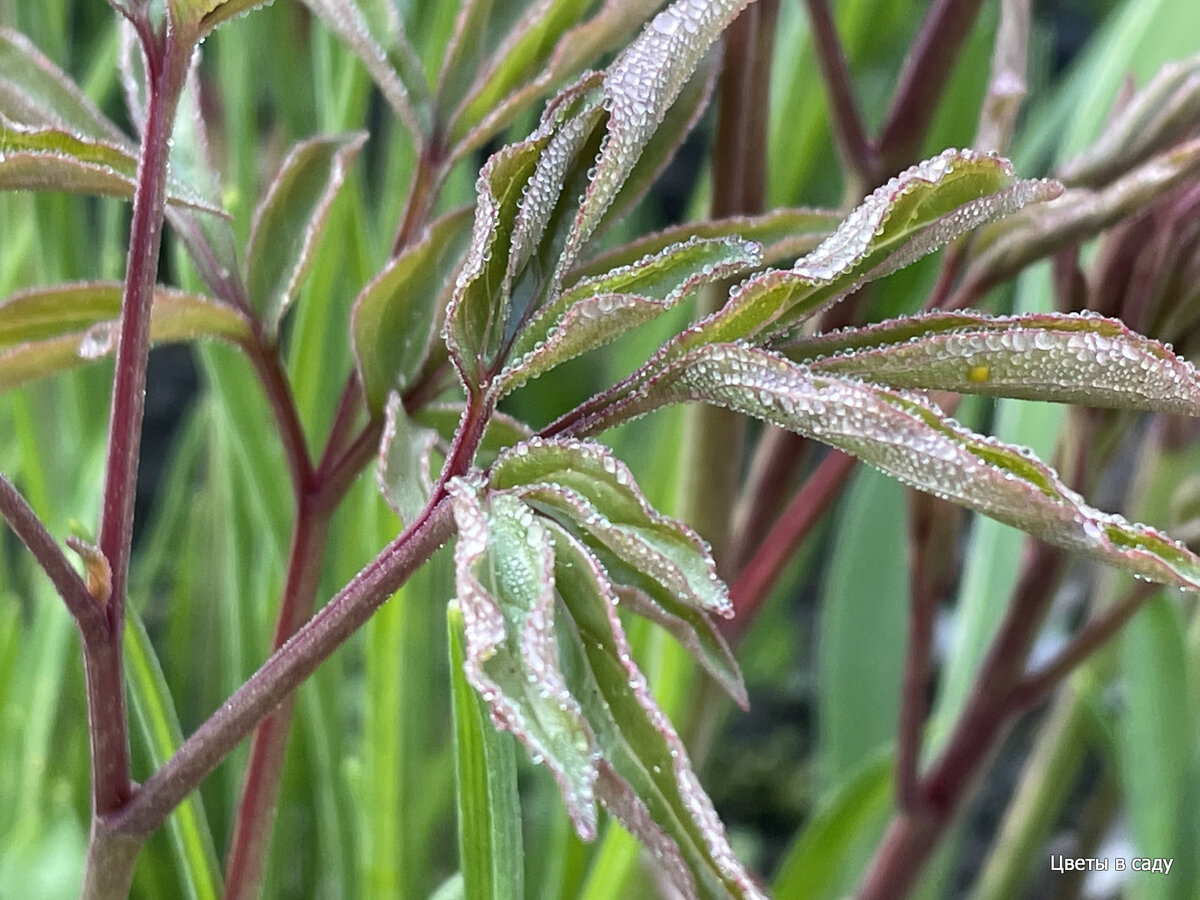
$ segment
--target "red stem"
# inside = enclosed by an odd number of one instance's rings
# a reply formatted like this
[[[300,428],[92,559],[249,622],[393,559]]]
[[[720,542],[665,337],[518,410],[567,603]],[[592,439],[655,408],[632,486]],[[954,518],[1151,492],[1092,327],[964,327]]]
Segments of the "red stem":
[[[739,635],[750,621],[793,554],[842,489],[856,463],[855,458],[832,449],[806,481],[731,587],[731,596],[736,616],[726,624],[727,634]]]
[[[94,814],[100,817],[120,807],[131,795],[127,720],[121,658],[125,604],[149,347],[150,313],[156,279],[164,215],[169,142],[176,106],[187,71],[191,47],[179,45],[169,32],[160,46],[148,46],[150,81],[148,111],[135,195],[113,388],[99,548],[111,567],[111,597],[105,608],[108,632],[84,645],[92,752]]]
[[[846,57],[827,0],[806,0],[812,28],[814,46],[829,99],[832,125],[840,149],[861,180],[869,185],[878,181],[878,162],[875,150],[867,134],[855,96]]]

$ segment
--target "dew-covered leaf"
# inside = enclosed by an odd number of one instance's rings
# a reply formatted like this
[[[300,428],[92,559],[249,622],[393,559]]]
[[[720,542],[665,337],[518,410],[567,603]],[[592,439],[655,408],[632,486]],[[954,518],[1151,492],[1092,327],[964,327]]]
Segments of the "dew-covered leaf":
[[[497,379],[497,396],[501,396],[567,360],[609,342],[666,311],[703,284],[738,275],[762,262],[758,245],[733,238],[695,239],[663,249],[658,254],[582,282],[549,300],[515,338],[509,360]]]
[[[750,217],[736,217],[677,225],[642,237],[579,264],[566,274],[564,284],[569,287],[585,279],[633,264],[645,258],[653,256],[671,245],[683,243],[694,237],[701,238],[739,237],[760,244],[763,265],[774,265],[794,261],[796,257],[813,249],[838,226],[844,216],[837,211],[801,208],[781,208],[760,216]]]
[[[0,27],[0,117],[34,130],[47,129],[61,131],[113,145],[133,155],[135,151],[130,141],[82,92],[70,77],[32,45],[24,35],[5,27]]]
[[[490,107],[480,109],[481,119],[455,143],[451,158],[458,159],[486,143],[535,101],[606,52],[616,47],[659,6],[660,0],[607,0],[591,18],[562,35],[539,71]],[[448,53],[443,75],[443,90],[455,72],[466,74],[461,60]],[[447,90],[440,91],[439,98],[443,103],[456,104],[464,97],[469,86],[464,78],[457,93]],[[455,48],[462,48],[473,42],[465,38],[455,42]],[[471,4],[471,9],[489,4]]]
[[[469,682],[490,705],[495,725],[516,734],[536,762],[545,762],[558,782],[576,831],[587,840],[596,837],[595,791],[598,764],[593,752],[595,738],[577,699],[569,692],[562,669],[555,622],[554,545],[547,528],[516,498],[502,493],[479,497],[477,484],[457,477],[448,484],[459,534],[455,550],[456,592],[463,616],[467,648],[466,674]]]
[[[457,145],[506,98],[513,92],[538,76],[565,31],[579,20],[590,4],[590,0],[537,0],[524,11],[485,63],[486,70],[478,74],[471,91],[451,117],[447,129],[451,146]]]
[[[406,413],[402,399],[398,393],[392,391],[386,406],[384,431],[381,440],[376,470],[377,480],[382,495],[404,525],[414,522],[430,498],[433,488],[431,473],[430,457],[437,434],[434,430],[417,426]]]
[[[679,0],[658,14],[646,26],[642,34],[622,52],[605,73],[603,88],[605,107],[609,113],[606,138],[595,168],[595,173],[575,221],[558,270],[564,273],[573,263],[583,245],[594,234],[657,128],[714,41],[749,0]]]
[[[619,602],[610,589],[607,574],[594,555],[570,533],[551,523],[555,546],[555,576],[557,588],[574,626],[564,642],[568,680],[595,734],[602,759],[596,793],[605,807],[651,850],[655,862],[681,896],[709,898],[757,898],[765,896],[738,861],[727,840],[724,828],[693,770],[681,740],[655,700],[645,678],[635,662],[617,610]]]
[[[389,390],[406,388],[424,363],[435,335],[438,317],[437,300],[442,288],[460,262],[470,231],[472,210],[468,207],[447,214],[431,224],[423,238],[389,262],[382,272],[363,289],[356,300],[352,316],[352,338],[359,371],[370,408],[380,410]]]
[[[83,366],[112,352],[115,347],[123,287],[120,282],[93,282],[37,288],[13,295],[0,304],[0,391],[52,374]],[[238,345],[250,339],[250,324],[238,309],[211,298],[160,287],[156,290],[151,314],[151,340],[157,343],[215,337]]]
[[[681,346],[745,339],[760,342],[789,330],[825,306],[935,250],[978,225],[1001,218],[1030,203],[1055,197],[1062,189],[1055,182],[1017,179],[1007,159],[969,151],[950,150],[910,168],[873,192],[826,240],[789,270],[771,270],[741,284],[724,307],[682,337]]]
[[[727,588],[719,578],[707,545],[687,526],[656,511],[645,498],[626,465],[600,443],[564,439],[549,441],[533,438],[500,455],[490,472],[489,485],[495,490],[511,490],[571,530],[578,529],[595,546],[604,547],[626,565],[645,574],[672,591],[683,602],[727,617],[733,614]]]
[[[1049,468],[1026,451],[964,429],[922,397],[844,377],[817,375],[806,367],[761,349],[724,343],[701,348],[678,359],[595,427],[640,414],[668,403],[701,400],[744,413],[841,449],[911,486],[1005,522],[1053,544],[1090,555],[1146,579],[1200,591],[1200,558],[1154,529],[1090,507]]]
[[[292,149],[255,212],[254,223],[247,251],[247,280],[252,306],[261,315],[269,337],[275,337],[284,314],[296,296],[313,263],[316,249],[325,232],[329,211],[345,182],[349,167],[365,143],[367,134],[361,132],[331,137],[307,139]]]
[[[965,310],[959,313],[936,312],[813,337],[788,348],[788,357],[808,364],[815,374],[848,375],[897,387],[936,389],[1033,400],[1200,415],[1200,379],[1191,363],[1177,357],[1168,346],[1132,332],[1122,321],[1091,315],[1034,314],[1000,317]]]
[[[394,11],[387,11],[375,0],[303,0],[306,6],[324,22],[363,63],[367,71],[398,118],[418,144],[422,143],[427,132],[430,116],[428,89],[419,61],[404,35]]]
[[[0,116],[0,190],[63,191],[116,197],[131,200],[136,186],[137,158],[131,151],[119,145],[84,137],[54,128],[27,128],[13,123]],[[172,180],[168,183],[167,202],[175,206],[183,206],[220,215],[222,211]]]
[[[1143,89],[1139,91],[1123,106],[1093,145],[1061,167],[1060,178],[1071,185],[1099,186],[1106,183],[1195,130],[1200,120],[1200,54],[1184,60],[1170,62],[1163,66]]]
[[[482,384],[494,362],[505,334],[510,303],[509,260],[516,220],[527,185],[537,166],[539,158],[552,136],[550,130],[541,129],[524,141],[507,146],[492,156],[482,169],[477,182],[477,202],[473,230],[464,265],[458,276],[454,293],[447,310],[445,337],[452,358],[465,384],[476,386]]]

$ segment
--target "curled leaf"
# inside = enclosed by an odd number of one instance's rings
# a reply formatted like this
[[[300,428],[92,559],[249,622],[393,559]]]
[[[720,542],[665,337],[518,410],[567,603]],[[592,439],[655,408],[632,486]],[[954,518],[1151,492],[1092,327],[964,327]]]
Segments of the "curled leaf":
[[[1200,415],[1200,377],[1191,363],[1176,356],[1169,346],[1134,333],[1121,321],[1086,313],[1079,315],[1039,314],[999,317],[968,311],[956,313],[936,312],[818,336],[802,341],[787,350],[790,358],[808,363],[814,373],[852,376],[897,387],[934,389],[1082,405]]]
[[[810,369],[764,350],[740,345],[709,345],[684,356],[621,407],[618,416],[625,419],[668,403],[701,400],[739,411],[828,444],[856,456],[906,484],[977,511],[1066,549],[1082,552],[1146,579],[1200,591],[1200,558],[1152,528],[1091,508],[1048,467],[1027,451],[966,430],[921,397],[843,377],[815,375]]]

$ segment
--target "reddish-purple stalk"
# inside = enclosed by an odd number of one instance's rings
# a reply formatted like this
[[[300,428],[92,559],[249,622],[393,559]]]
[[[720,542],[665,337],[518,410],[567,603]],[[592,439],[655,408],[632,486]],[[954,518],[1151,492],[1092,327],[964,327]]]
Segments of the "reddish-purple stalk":
[[[894,900],[907,895],[925,864],[1011,720],[1008,698],[1022,677],[1027,660],[1054,592],[1048,588],[1056,581],[1062,564],[1062,552],[1041,543],[1032,543],[1022,571],[1022,575],[999,630],[979,670],[970,695],[945,747],[923,777],[918,777],[907,806],[900,807],[892,819],[859,888],[858,900]]]
[[[730,592],[736,616],[724,625],[725,634],[732,637],[744,632],[796,550],[839,494],[857,463],[854,458],[832,449],[805,482],[731,587]]]

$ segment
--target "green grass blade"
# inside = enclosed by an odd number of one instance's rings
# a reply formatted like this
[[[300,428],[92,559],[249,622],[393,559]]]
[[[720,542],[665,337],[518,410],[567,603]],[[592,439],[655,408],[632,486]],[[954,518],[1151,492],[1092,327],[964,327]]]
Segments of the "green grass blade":
[[[516,762],[512,735],[499,733],[492,723],[487,706],[468,682],[463,668],[466,657],[463,617],[457,603],[451,603],[447,612],[449,630],[459,824],[459,849],[466,896],[480,900],[520,900],[523,896],[523,858],[520,805],[516,787]]]
[[[156,768],[164,763],[182,743],[183,737],[166,680],[143,623],[135,610],[128,608],[125,635],[125,656],[132,708],[149,757]],[[181,878],[180,891],[194,900],[214,900],[219,896],[222,882],[214,844],[200,796],[195,792],[174,811],[167,822]]]

